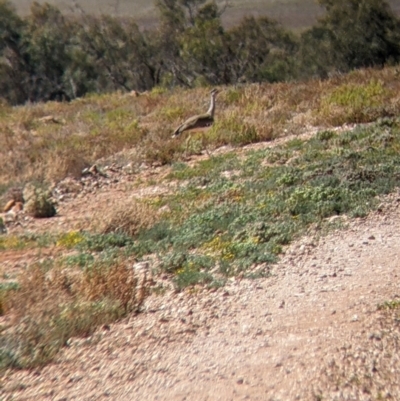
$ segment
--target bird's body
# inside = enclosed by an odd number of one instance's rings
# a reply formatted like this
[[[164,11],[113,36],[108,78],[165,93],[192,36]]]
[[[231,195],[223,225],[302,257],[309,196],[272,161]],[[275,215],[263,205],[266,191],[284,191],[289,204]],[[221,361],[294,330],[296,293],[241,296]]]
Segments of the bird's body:
[[[201,130],[209,127],[213,124],[214,120],[215,106],[215,97],[218,92],[216,88],[211,91],[211,97],[210,106],[207,112],[203,114],[193,116],[188,119],[175,130],[172,136],[173,138],[179,136],[182,132],[187,131]]]

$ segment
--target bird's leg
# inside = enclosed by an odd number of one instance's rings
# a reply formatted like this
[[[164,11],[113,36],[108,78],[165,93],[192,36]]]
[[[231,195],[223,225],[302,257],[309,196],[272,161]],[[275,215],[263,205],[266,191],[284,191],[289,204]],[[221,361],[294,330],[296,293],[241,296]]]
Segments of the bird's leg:
[[[188,155],[189,142],[191,138],[191,135],[188,135],[185,141],[185,159],[187,159]]]
[[[206,154],[210,157],[211,157],[211,153],[208,151],[207,144],[207,140],[206,142],[205,137],[206,136],[202,135],[202,139],[204,150],[205,148]]]
[[[208,151],[207,146],[206,144],[204,147],[207,155],[210,157],[211,157],[211,153]]]

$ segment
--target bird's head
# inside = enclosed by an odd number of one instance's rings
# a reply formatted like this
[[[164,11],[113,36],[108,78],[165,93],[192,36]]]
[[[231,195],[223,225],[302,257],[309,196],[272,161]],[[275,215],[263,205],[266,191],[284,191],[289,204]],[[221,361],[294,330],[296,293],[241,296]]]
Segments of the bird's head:
[[[210,93],[212,96],[216,96],[220,91],[216,88],[215,88],[211,90]]]

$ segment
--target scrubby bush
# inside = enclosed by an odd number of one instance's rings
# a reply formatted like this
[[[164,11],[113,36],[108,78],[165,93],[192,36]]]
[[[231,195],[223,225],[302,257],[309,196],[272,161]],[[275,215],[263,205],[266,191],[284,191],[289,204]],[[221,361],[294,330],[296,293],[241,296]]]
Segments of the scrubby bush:
[[[233,28],[229,33],[229,42],[231,57],[229,61],[232,76],[230,81],[253,82],[267,81],[272,82],[283,81],[294,77],[293,70],[293,57],[297,48],[297,43],[295,37],[287,31],[279,24],[275,21],[265,17],[258,18],[250,17],[246,17],[238,26]]]
[[[90,336],[98,326],[110,323],[132,311],[136,311],[143,301],[146,294],[143,288],[145,282],[139,283],[134,270],[125,263],[115,260],[112,264],[102,263],[93,263],[82,271],[78,269],[60,269],[49,263],[30,265],[18,281],[18,285],[0,286],[0,314],[9,311],[13,314],[14,324],[3,332],[0,341],[0,370],[8,367],[23,368],[41,366],[52,359],[71,337],[82,336]]]
[[[239,82],[286,81],[315,75],[324,78],[336,71],[343,72],[357,68],[397,63],[400,59],[400,23],[386,1],[376,0],[320,0],[326,14],[315,25],[299,36],[287,30],[277,22],[267,17],[246,17],[238,25],[228,29],[223,26],[221,16],[225,9],[212,0],[157,0],[156,5],[160,15],[160,25],[154,30],[141,30],[132,18],[119,19],[111,16],[93,16],[82,13],[78,16],[66,16],[52,5],[33,3],[29,16],[20,18],[8,0],[0,0],[0,93],[10,104],[54,100],[70,100],[90,92],[127,91],[145,91],[157,87],[220,85],[234,84]]]
[[[30,15],[23,19],[18,17],[10,2],[1,0],[0,7],[0,32],[2,32],[3,42],[0,46],[0,87],[2,95],[11,103],[23,103],[27,101],[68,100],[81,95],[96,88],[90,85],[89,75],[92,67],[86,63],[82,47],[77,42],[76,36],[78,25],[72,20],[63,15],[57,8],[48,4],[40,5],[36,2],[32,5]]]
[[[40,218],[52,217],[56,214],[56,210],[49,191],[43,189],[38,187],[30,183],[25,186],[23,193],[23,197],[25,202],[24,209],[27,213],[33,217]]]
[[[301,62],[302,74],[309,76],[315,74],[323,78],[333,71],[345,72],[358,68],[376,66],[382,66],[388,63],[396,63],[400,61],[400,21],[395,15],[386,1],[378,0],[367,0],[363,1],[353,0],[319,0],[320,4],[325,8],[326,14],[317,24],[302,35],[300,56]]]

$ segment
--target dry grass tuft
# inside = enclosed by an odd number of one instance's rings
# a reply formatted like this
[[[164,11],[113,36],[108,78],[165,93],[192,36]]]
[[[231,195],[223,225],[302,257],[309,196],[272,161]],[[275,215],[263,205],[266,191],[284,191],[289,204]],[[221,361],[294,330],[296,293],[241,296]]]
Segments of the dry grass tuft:
[[[13,200],[15,203],[19,202],[23,203],[24,202],[23,193],[23,188],[21,187],[10,187],[4,195],[3,198],[7,201]]]
[[[71,154],[67,149],[55,153],[48,159],[45,171],[45,177],[48,182],[56,181],[60,181],[66,177],[76,178],[80,178],[84,169],[90,166],[89,162],[82,155],[75,153]]]
[[[25,368],[43,365],[53,358],[72,336],[90,336],[100,325],[108,324],[132,311],[138,310],[146,294],[146,281],[137,279],[134,270],[126,262],[116,261],[110,265],[103,263],[94,264],[83,271],[76,269],[65,269],[50,266],[46,264],[36,264],[29,267],[18,279],[19,288],[13,291],[8,291],[6,296],[0,298],[2,311],[12,317],[12,325],[4,331],[0,343],[0,368],[14,367]]]
[[[143,300],[138,295],[138,278],[134,276],[134,272],[132,267],[127,267],[126,263],[116,262],[110,266],[103,264],[97,264],[85,270],[82,281],[80,291],[88,301],[93,301],[105,298],[117,300],[125,312],[137,309]]]
[[[153,137],[147,141],[147,145],[145,148],[145,160],[151,164],[155,163],[163,165],[169,164],[179,159],[185,149],[181,142],[178,140],[173,141],[171,140],[164,141],[158,140]]]
[[[98,212],[93,218],[92,229],[103,234],[112,233],[126,234],[132,236],[136,235],[140,230],[149,227],[155,223],[157,219],[157,215],[153,208],[139,201],[133,199],[129,201],[117,202],[110,208],[110,210]]]

